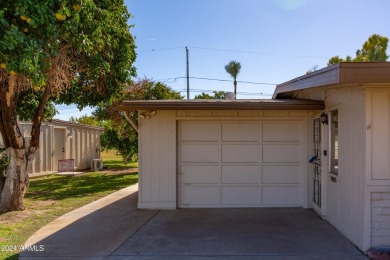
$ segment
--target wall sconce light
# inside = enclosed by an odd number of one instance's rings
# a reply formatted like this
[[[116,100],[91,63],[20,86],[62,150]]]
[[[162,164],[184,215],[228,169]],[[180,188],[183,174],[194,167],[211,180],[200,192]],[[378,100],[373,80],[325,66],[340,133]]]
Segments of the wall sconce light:
[[[67,136],[67,137],[72,138],[73,137],[72,133],[68,133]]]
[[[328,118],[327,114],[323,113],[320,115],[320,117],[321,123],[324,124],[328,124]]]
[[[145,119],[150,119],[155,116],[156,116],[157,112],[158,111],[153,110],[149,110],[139,114],[139,117]]]

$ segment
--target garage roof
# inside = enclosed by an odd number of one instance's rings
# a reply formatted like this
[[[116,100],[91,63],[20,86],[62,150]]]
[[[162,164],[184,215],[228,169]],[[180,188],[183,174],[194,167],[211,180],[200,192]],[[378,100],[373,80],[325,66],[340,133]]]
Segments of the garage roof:
[[[264,99],[256,99],[246,100],[242,99],[230,100],[207,99],[209,100],[195,99],[191,99],[189,100],[144,100],[124,101],[122,105],[117,109],[122,111],[141,110],[320,110],[324,109],[324,103],[320,101],[289,99],[278,100]]]
[[[343,62],[319,70],[309,74],[302,76],[281,84],[277,86],[273,96],[274,99],[283,98],[292,98],[295,91],[316,87],[337,85],[360,84],[377,84],[390,83],[390,62]]]

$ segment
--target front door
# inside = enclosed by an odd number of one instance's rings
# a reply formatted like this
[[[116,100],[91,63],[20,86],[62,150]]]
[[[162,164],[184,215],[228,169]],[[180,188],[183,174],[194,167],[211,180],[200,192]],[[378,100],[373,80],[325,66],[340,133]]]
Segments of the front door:
[[[312,181],[312,206],[315,211],[322,216],[323,215],[322,194],[322,152],[321,137],[322,135],[320,118],[315,118],[313,121],[313,158],[311,159],[313,176]]]
[[[53,171],[58,171],[58,161],[61,160],[65,159],[65,129],[59,128],[54,128],[54,132],[53,149]]]

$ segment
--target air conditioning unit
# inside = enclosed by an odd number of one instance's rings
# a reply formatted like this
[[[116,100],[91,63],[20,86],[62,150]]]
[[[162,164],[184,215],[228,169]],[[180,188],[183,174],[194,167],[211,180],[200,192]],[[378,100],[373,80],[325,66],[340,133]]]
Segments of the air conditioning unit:
[[[103,167],[102,160],[100,159],[93,159],[91,162],[91,170],[94,171],[98,171],[102,169]]]
[[[225,99],[230,100],[234,100],[236,98],[234,93],[230,92],[226,92],[225,95]]]

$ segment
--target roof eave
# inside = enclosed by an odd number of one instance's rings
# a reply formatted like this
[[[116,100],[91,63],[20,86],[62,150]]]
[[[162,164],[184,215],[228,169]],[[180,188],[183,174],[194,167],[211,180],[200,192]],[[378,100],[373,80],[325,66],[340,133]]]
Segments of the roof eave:
[[[157,100],[144,100],[140,101],[127,101],[123,102],[122,106],[118,107],[117,110],[124,111],[151,110],[321,110],[325,107],[323,101],[299,100],[290,100],[278,101],[274,100],[264,101],[248,101],[238,100],[216,101],[206,101],[180,100],[169,101],[165,100],[161,101]]]
[[[281,84],[277,86],[273,95],[273,99],[284,98],[291,98],[291,94],[287,93],[293,93],[300,90],[311,88],[336,85],[345,84],[377,84],[390,83],[390,62],[342,62],[311,73]]]
[[[277,85],[274,93],[272,99],[278,99],[280,94],[288,92],[292,92],[298,90],[306,89],[314,87],[318,87],[322,86],[335,84],[339,83],[339,72],[340,64],[336,64],[331,66],[321,69],[312,73],[301,76],[281,84]]]

